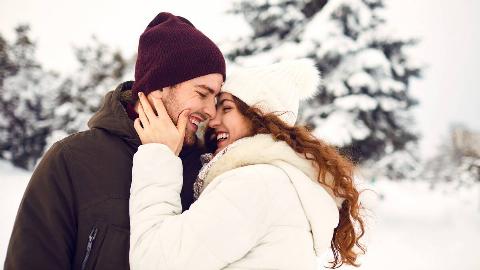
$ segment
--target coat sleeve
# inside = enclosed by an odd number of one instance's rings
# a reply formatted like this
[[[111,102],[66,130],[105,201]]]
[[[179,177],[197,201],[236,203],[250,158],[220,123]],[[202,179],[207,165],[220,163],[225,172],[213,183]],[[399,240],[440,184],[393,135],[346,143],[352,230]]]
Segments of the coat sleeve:
[[[71,269],[73,255],[75,247],[76,224],[74,212],[73,192],[65,160],[66,151],[62,143],[56,143],[45,155],[36,168],[29,182],[18,210],[12,233],[7,251],[4,269]]]
[[[140,147],[134,158],[130,205],[131,236],[130,243],[130,265],[132,269],[220,269],[245,256],[265,233],[268,226],[267,217],[270,202],[266,185],[259,184],[262,173],[251,169],[236,169],[234,174],[225,173],[216,180],[219,184],[207,194],[201,196],[188,210],[181,214],[180,193],[182,182],[182,162],[163,144],[148,144]]]

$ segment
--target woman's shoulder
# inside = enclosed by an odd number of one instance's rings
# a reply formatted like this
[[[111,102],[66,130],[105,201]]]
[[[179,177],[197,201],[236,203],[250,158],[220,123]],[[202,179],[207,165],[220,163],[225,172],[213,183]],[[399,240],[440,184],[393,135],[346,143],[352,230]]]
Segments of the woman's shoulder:
[[[242,166],[223,173],[217,177],[218,179],[236,181],[257,182],[264,183],[273,182],[277,182],[282,179],[288,179],[288,175],[279,167],[271,164],[263,163],[254,164]]]
[[[266,190],[270,190],[273,184],[276,188],[280,185],[289,183],[288,175],[280,168],[271,164],[265,164],[261,163],[259,164],[255,164],[243,166],[227,171],[214,178],[204,192],[208,192],[222,186],[233,186],[253,192],[255,190],[259,191]]]

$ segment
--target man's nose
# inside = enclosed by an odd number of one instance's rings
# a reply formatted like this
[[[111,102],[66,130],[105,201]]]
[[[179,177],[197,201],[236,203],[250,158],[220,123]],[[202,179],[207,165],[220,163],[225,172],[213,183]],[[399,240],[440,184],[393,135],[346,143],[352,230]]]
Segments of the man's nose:
[[[215,103],[214,101],[210,103],[204,108],[204,112],[208,117],[210,119],[212,119],[216,117],[216,110]]]

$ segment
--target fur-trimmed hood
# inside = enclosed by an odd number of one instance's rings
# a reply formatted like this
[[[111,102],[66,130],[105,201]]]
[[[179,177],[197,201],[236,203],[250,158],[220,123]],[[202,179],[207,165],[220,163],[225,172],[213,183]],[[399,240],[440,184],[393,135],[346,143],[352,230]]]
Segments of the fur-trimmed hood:
[[[254,136],[243,138],[230,145],[228,151],[219,159],[213,165],[209,170],[205,178],[202,190],[216,177],[225,172],[240,167],[257,164],[269,164],[277,166],[281,166],[281,162],[286,163],[298,169],[314,182],[317,183],[318,171],[312,162],[296,152],[284,141],[275,141],[270,134],[258,134]],[[329,187],[333,182],[333,177],[327,172],[325,182],[328,186],[322,185],[329,194],[335,201],[339,209],[344,200],[335,196]]]

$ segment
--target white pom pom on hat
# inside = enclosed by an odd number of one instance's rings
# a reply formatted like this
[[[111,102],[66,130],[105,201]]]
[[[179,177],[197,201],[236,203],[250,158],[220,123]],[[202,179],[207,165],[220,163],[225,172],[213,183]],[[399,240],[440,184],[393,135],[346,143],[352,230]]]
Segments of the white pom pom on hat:
[[[284,121],[290,125],[294,125],[297,119],[300,100],[311,98],[316,94],[321,81],[319,72],[312,59],[303,59],[284,61],[274,64],[258,67],[237,68],[229,74],[222,88],[222,92],[227,92],[237,97],[250,106],[259,108],[263,113],[275,113]]]

